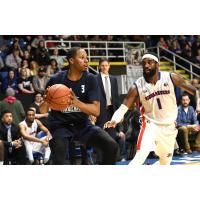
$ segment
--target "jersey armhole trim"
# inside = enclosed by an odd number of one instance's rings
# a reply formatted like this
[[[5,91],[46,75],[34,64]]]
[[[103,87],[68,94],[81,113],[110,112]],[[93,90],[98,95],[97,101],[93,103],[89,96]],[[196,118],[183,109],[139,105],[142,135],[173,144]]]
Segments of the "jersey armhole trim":
[[[136,83],[134,83],[135,86],[138,94],[139,102],[141,102],[140,99],[139,91]]]
[[[170,78],[172,82],[174,87],[175,87],[174,81],[173,81],[172,77],[172,73],[170,73]]]

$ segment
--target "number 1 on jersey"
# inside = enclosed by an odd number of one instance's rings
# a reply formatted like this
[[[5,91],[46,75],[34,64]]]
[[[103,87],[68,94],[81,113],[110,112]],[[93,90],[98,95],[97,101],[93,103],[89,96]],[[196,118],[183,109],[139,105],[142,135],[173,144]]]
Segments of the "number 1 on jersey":
[[[157,100],[158,108],[161,109],[162,109],[162,106],[159,98],[155,99]]]

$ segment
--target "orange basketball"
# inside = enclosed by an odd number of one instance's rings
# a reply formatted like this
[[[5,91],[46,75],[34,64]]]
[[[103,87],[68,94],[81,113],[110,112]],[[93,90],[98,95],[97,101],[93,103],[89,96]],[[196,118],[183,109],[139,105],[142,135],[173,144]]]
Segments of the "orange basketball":
[[[66,86],[62,84],[54,84],[56,85],[52,85],[48,90],[46,96],[46,101],[50,104],[50,108],[53,110],[59,111],[63,110],[69,106],[69,99],[70,89]]]

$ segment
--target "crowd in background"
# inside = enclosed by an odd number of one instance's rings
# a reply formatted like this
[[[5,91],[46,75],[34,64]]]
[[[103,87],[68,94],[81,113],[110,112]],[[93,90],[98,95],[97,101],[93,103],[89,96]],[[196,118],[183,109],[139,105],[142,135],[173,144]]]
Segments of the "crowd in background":
[[[179,55],[196,64],[200,65],[200,36],[116,36],[94,36],[90,35],[74,36],[68,35],[58,36],[38,36],[0,36],[0,74],[1,72],[0,81],[1,93],[6,95],[6,99],[0,99],[1,101],[12,102],[18,102],[13,115],[13,121],[17,124],[25,118],[25,112],[23,108],[23,100],[21,103],[15,98],[15,94],[35,94],[35,98],[33,104],[29,106],[36,108],[36,118],[41,120],[47,126],[47,121],[48,113],[40,114],[39,109],[39,105],[42,100],[42,94],[44,93],[46,85],[51,76],[60,71],[65,69],[65,60],[62,55],[65,53],[60,50],[55,48],[53,51],[48,51],[45,47],[45,40],[57,40],[62,41],[66,40],[75,41],[144,41],[147,47],[159,45]],[[131,135],[130,130],[134,130],[134,127],[129,128],[133,121],[138,130],[139,118],[138,110],[131,111],[132,116],[138,116],[138,119],[131,117],[130,113],[127,114],[124,126],[124,130],[127,134],[127,140],[136,146],[137,134]],[[197,107],[198,103],[194,97],[188,96],[190,100],[190,104],[193,108],[193,114],[196,115],[196,124],[199,119],[200,107]],[[199,86],[199,79],[193,79],[192,83],[197,89]],[[55,46],[55,43],[48,43],[48,48]],[[184,153],[188,153],[190,149],[185,149]],[[2,108],[5,106],[0,103],[0,107]],[[11,87],[14,91],[8,91]],[[200,147],[196,149],[200,152]],[[184,137],[181,141],[186,140]],[[179,144],[183,146],[184,150],[184,144]]]

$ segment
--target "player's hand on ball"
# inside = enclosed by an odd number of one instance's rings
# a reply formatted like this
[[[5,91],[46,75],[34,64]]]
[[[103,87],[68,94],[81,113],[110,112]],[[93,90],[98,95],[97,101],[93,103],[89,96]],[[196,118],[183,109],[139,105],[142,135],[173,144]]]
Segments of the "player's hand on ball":
[[[115,121],[109,121],[104,124],[104,129],[109,128],[115,128],[117,124]]]
[[[77,106],[76,105],[78,100],[75,94],[70,87],[70,93],[68,97],[69,97],[69,105]]]

